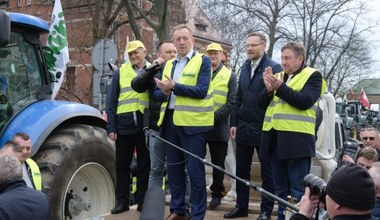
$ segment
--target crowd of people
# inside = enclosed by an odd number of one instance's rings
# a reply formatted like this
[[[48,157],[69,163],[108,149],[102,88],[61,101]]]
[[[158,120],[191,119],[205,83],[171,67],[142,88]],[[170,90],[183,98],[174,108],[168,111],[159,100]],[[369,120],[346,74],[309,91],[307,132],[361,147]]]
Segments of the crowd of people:
[[[153,67],[147,67],[145,58],[146,50],[142,42],[134,41],[129,43],[127,50],[130,60],[127,64],[129,68],[120,68],[118,77],[114,77],[111,95],[107,97],[107,114],[111,116],[110,127],[117,128],[125,123],[136,129],[132,136],[142,132],[144,127],[148,127],[151,134],[147,144],[150,154],[143,149],[144,158],[150,158],[150,168],[146,162],[141,170],[150,169],[149,186],[162,186],[166,169],[171,196],[169,220],[186,219],[204,219],[207,207],[207,196],[204,164],[199,159],[189,155],[188,152],[201,158],[205,157],[208,145],[212,163],[223,169],[230,137],[236,144],[236,175],[243,179],[250,180],[252,157],[256,150],[260,162],[263,189],[285,200],[290,196],[297,202],[303,201],[309,192],[304,186],[303,179],[310,171],[312,159],[315,155],[315,141],[318,101],[321,95],[325,93],[326,85],[321,72],[306,65],[305,61],[306,55],[304,46],[298,42],[288,42],[281,49],[281,64],[275,63],[265,52],[267,42],[265,35],[257,32],[250,33],[246,40],[247,60],[241,68],[239,79],[222,62],[223,49],[219,43],[210,43],[202,54],[194,50],[194,37],[191,29],[185,25],[178,25],[173,29],[171,41],[160,43],[157,49],[158,58],[153,61]],[[365,146],[355,160],[345,157],[346,160],[364,167],[369,171],[374,161],[378,160],[379,135],[376,129],[363,129],[360,138]],[[236,188],[237,198],[235,208],[225,213],[223,218],[239,218],[248,216],[250,188],[242,182],[237,182]],[[212,174],[210,209],[217,209],[226,190],[223,183],[224,174],[215,168]],[[270,219],[273,211],[274,201],[262,196],[258,220]],[[117,204],[111,213],[118,213],[128,210],[127,206],[118,210],[118,204],[124,204],[130,193],[116,190]],[[142,65],[133,62],[134,53],[139,50],[144,51],[141,60]],[[277,220],[285,219],[285,207],[279,206],[277,212]],[[124,159],[126,173],[117,172],[117,176],[128,174],[130,160]],[[112,140],[121,131],[109,130]],[[117,148],[129,148],[133,145],[123,145],[117,143]],[[138,182],[136,188],[145,190],[146,186]],[[129,150],[128,159],[134,152]],[[143,205],[140,199],[139,207]],[[128,120],[126,114],[130,115]],[[135,120],[142,118],[146,120]]]
[[[170,213],[166,220],[204,219],[207,208],[217,209],[226,193],[224,182],[224,173],[214,168],[212,173],[211,200],[207,206],[207,198],[205,164],[198,158],[205,158],[208,145],[212,163],[224,169],[230,139],[236,142],[236,176],[249,181],[253,154],[257,152],[261,167],[262,189],[285,200],[290,197],[300,204],[300,212],[293,215],[290,219],[311,219],[322,200],[320,196],[312,194],[309,188],[304,186],[304,177],[309,174],[315,152],[315,141],[318,100],[327,88],[321,72],[305,64],[306,55],[304,46],[298,42],[287,42],[281,49],[281,64],[274,61],[266,53],[267,41],[265,35],[255,31],[247,35],[246,44],[247,59],[241,69],[239,78],[224,65],[222,45],[215,43],[208,44],[204,54],[194,50],[194,34],[186,24],[181,24],[173,28],[171,40],[158,43],[157,57],[152,63],[148,63],[146,46],[139,40],[129,42],[126,49],[129,60],[114,72],[110,90],[107,95],[107,136],[116,143],[116,184],[115,193],[116,203],[110,212],[116,214],[128,211],[130,204],[131,164],[135,154],[137,162],[137,180],[134,198],[138,211],[144,211],[144,196],[148,189],[154,187],[164,188],[166,173],[171,194]],[[380,216],[380,165],[379,159],[380,141],[378,129],[366,128],[360,132],[360,140],[364,145],[357,158],[343,157],[350,164],[336,170],[326,185],[325,207],[331,219],[369,219]],[[31,158],[31,139],[26,133],[18,133],[0,149],[0,219],[17,219],[16,216],[29,216],[25,219],[48,219],[49,209],[46,196],[42,191],[42,180],[38,165]],[[250,187],[238,180],[236,187],[236,207],[224,214],[225,219],[248,217]],[[275,202],[262,194],[258,220],[271,219]],[[8,201],[27,199],[32,194],[34,202],[25,202],[25,210],[39,210],[32,212],[15,212]],[[277,219],[284,220],[286,207],[278,206]]]

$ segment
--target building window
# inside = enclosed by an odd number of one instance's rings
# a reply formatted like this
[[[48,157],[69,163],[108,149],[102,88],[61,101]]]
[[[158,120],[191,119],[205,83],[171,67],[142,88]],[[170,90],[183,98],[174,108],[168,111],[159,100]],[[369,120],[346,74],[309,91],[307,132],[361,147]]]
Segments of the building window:
[[[22,6],[22,0],[18,0],[17,3],[18,1],[18,6]]]
[[[195,26],[197,30],[205,32],[207,27],[207,25],[203,24],[195,24]]]
[[[1,2],[0,0],[0,6],[1,8],[6,7],[10,6],[9,5],[8,3],[10,3],[6,0],[2,0]]]
[[[27,5],[31,5],[31,0],[27,0],[26,3]]]

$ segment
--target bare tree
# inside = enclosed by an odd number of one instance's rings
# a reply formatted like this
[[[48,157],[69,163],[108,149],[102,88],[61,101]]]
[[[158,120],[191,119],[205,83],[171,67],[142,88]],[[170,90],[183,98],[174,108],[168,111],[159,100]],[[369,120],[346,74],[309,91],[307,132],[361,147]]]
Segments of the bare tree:
[[[232,54],[232,70],[238,73],[242,64],[246,58],[245,49],[245,43],[246,37],[249,32],[256,31],[266,33],[268,39],[267,52],[268,56],[272,57],[274,52],[276,42],[282,37],[282,29],[278,26],[280,21],[288,15],[282,12],[290,2],[289,0],[282,1],[276,0],[213,0],[209,1],[203,0],[197,0],[203,7],[207,14],[213,22],[220,30],[227,40],[232,43],[234,50]]]
[[[245,18],[261,22],[257,22],[256,30],[261,30],[267,33],[269,40],[268,55],[273,55],[278,51],[282,44],[289,40],[293,40],[303,42],[305,46],[307,54],[306,56],[307,64],[318,69],[323,73],[328,85],[328,89],[336,96],[340,96],[360,78],[364,76],[363,69],[368,69],[373,62],[370,55],[371,44],[365,41],[366,37],[374,27],[378,26],[377,21],[370,25],[363,23],[367,3],[350,0],[285,0],[281,1],[277,0],[227,0],[219,1],[213,0],[208,4],[204,3],[208,12],[223,10],[227,7],[232,13],[230,18],[239,15],[244,15]],[[238,24],[233,19],[230,23],[226,22],[219,26],[222,30],[230,31],[232,27],[239,26],[243,32],[252,23],[244,20]],[[211,18],[216,22],[225,17],[215,14]],[[229,39],[235,45],[236,41]],[[236,36],[231,36],[238,40]],[[199,2],[207,2],[203,0]]]
[[[129,3],[127,3],[128,13],[128,17],[133,17],[132,13],[131,13],[134,8],[135,12],[136,10],[138,15],[142,17],[149,26],[154,30],[157,35],[159,41],[168,40],[170,37],[169,27],[169,23],[168,19],[170,16],[170,11],[168,7],[169,5],[168,0],[150,0],[152,7],[144,8],[144,5],[140,6],[140,7],[133,2],[128,0],[124,0]],[[137,38],[138,38],[136,34],[138,34],[138,28],[135,23],[131,23],[131,26]]]
[[[368,68],[372,61],[368,52],[370,49],[369,44],[365,42],[364,37],[369,30],[378,24],[363,27],[361,24],[362,15],[366,10],[366,4],[354,4],[352,0],[294,0],[290,6],[290,13],[293,13],[285,19],[288,24],[288,31],[285,35],[287,39],[302,41],[305,46],[307,55],[306,60],[309,65],[321,70],[328,84],[328,90],[335,96],[340,96],[357,81],[363,68]]]

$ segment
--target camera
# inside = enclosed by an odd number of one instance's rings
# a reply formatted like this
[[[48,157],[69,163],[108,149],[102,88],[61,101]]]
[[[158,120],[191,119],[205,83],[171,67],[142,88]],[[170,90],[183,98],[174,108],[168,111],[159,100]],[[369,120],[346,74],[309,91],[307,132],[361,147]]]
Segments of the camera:
[[[349,162],[343,160],[343,156],[346,155],[350,156],[355,162],[356,160],[360,150],[363,146],[364,145],[360,142],[354,139],[351,139],[351,138],[344,142],[342,150],[338,160],[337,167],[338,168],[339,168],[348,164]]]
[[[304,177],[304,186],[310,188],[310,191],[311,195],[318,195],[321,202],[325,203],[326,191],[326,182],[322,179],[312,174],[309,174]]]

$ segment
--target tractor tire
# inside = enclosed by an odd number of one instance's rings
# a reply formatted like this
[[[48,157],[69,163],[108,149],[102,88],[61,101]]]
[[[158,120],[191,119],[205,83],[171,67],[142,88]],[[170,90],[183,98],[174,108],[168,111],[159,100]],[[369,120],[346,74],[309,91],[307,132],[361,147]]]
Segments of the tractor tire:
[[[50,215],[52,220],[75,219],[86,219],[100,216],[110,211],[115,203],[114,187],[116,182],[115,165],[115,151],[114,144],[107,137],[106,131],[101,128],[87,125],[71,124],[57,129],[48,137],[33,158],[39,166],[42,174],[43,191],[48,195],[50,207]]]

